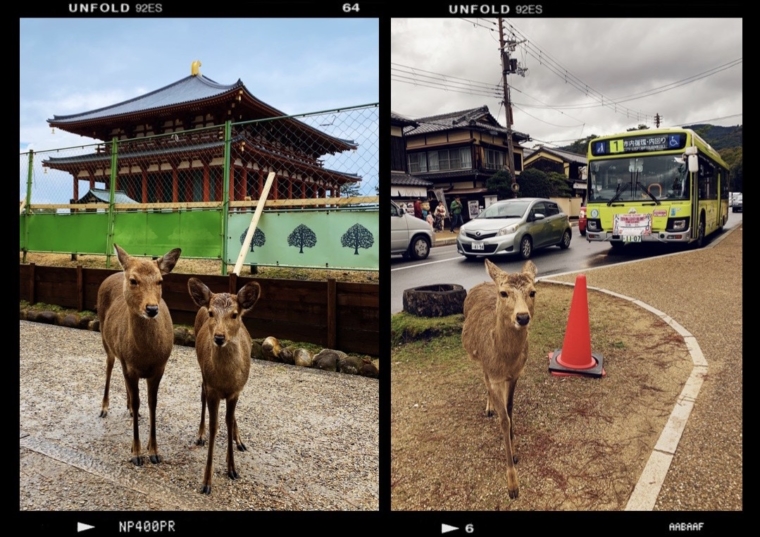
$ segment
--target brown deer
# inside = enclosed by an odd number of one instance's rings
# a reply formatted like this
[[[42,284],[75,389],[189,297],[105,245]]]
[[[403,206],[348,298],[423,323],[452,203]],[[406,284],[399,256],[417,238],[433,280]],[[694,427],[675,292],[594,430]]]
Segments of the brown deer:
[[[250,335],[242,321],[243,314],[254,306],[262,293],[258,283],[252,281],[240,289],[236,295],[225,293],[214,294],[198,278],[189,278],[188,289],[193,300],[199,307],[194,326],[196,338],[195,346],[198,361],[202,374],[201,407],[201,418],[196,444],[204,445],[205,409],[208,404],[209,418],[209,440],[208,453],[201,493],[210,494],[213,465],[213,450],[218,428],[218,412],[221,398],[226,401],[227,448],[227,474],[232,480],[239,477],[234,464],[233,439],[238,450],[243,451],[247,449],[241,440],[235,414],[236,405],[249,376],[252,342]]]
[[[106,417],[108,413],[110,379],[115,359],[119,360],[124,375],[127,395],[127,407],[133,420],[132,463],[137,466],[143,465],[138,425],[140,400],[139,395],[139,378],[147,379],[150,430],[148,453],[151,463],[162,462],[157,450],[155,419],[158,388],[173,347],[174,335],[170,312],[162,297],[162,285],[163,275],[171,272],[180,257],[181,249],[173,249],[158,260],[142,259],[129,256],[126,251],[114,244],[118,260],[124,270],[105,279],[99,288],[97,309],[103,344],[107,355],[105,388],[100,417]]]
[[[493,282],[482,283],[470,290],[464,302],[464,322],[462,334],[463,345],[471,359],[480,362],[487,390],[486,415],[492,417],[494,409],[498,415],[506,447],[507,469],[507,485],[510,498],[515,499],[520,494],[515,464],[517,460],[513,450],[514,426],[512,414],[514,393],[517,382],[524,369],[528,356],[528,334],[529,324],[533,316],[535,291],[534,280],[538,270],[530,260],[525,263],[520,273],[508,274],[489,261],[485,260],[486,269]]]

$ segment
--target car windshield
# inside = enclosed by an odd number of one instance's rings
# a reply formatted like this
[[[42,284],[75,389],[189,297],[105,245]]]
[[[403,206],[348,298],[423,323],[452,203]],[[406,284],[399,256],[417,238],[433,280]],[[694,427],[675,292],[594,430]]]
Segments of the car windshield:
[[[531,203],[530,201],[526,200],[513,200],[515,201],[499,202],[491,205],[482,212],[480,214],[477,218],[491,219],[520,218],[524,215]]]

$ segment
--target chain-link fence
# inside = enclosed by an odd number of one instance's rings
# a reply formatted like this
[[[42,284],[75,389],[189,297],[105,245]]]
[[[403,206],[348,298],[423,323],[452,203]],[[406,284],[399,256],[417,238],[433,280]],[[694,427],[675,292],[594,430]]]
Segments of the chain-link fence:
[[[164,204],[258,200],[268,173],[275,172],[274,182],[268,200],[289,200],[368,196],[377,196],[379,192],[379,131],[378,105],[362,106],[316,113],[221,125],[189,131],[178,130],[155,136],[147,136],[69,148],[21,154],[20,190],[23,196],[29,191],[28,205],[110,203],[111,176],[115,179],[113,203]]]

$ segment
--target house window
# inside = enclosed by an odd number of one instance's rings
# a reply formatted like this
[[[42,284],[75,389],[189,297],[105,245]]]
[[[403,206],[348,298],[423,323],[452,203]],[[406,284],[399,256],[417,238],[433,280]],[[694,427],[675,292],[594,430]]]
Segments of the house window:
[[[408,154],[409,169],[409,173],[415,173],[426,172],[428,171],[426,157],[426,152],[420,152],[418,153],[412,153]]]
[[[499,170],[503,168],[505,164],[505,152],[491,149],[485,149],[486,159],[486,168],[488,169]]]
[[[432,151],[428,153],[429,167],[430,171],[440,171],[466,169],[472,169],[470,152],[469,147],[447,150]]]

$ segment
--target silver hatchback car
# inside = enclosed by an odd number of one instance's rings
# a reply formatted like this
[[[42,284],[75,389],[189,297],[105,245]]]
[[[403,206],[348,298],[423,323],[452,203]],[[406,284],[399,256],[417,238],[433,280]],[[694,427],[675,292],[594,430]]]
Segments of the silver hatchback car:
[[[572,231],[568,216],[560,210],[558,204],[548,199],[538,198],[517,198],[497,202],[491,205],[479,214],[478,217],[463,225],[457,238],[457,251],[467,258],[504,254],[518,254],[524,259],[529,259],[534,249],[556,245],[563,249],[567,249],[571,245]]]

